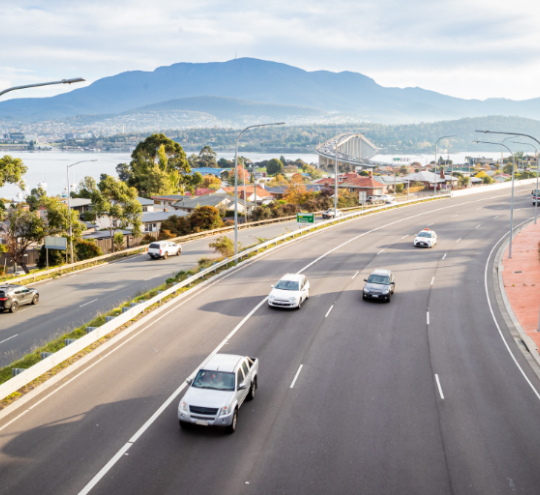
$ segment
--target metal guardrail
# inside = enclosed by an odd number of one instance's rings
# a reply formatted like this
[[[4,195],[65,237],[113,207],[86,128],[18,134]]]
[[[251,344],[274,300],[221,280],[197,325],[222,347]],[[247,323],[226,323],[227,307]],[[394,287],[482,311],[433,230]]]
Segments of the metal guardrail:
[[[92,265],[98,262],[119,256],[125,256],[139,252],[144,254],[148,249],[148,245],[144,245],[115,252],[69,264],[64,265],[47,270],[41,271],[15,278],[6,278],[2,282],[11,283],[16,283],[34,281],[38,278],[45,277],[64,272],[68,272],[74,268],[82,267],[86,265]],[[228,226],[169,239],[168,240],[172,242],[189,242],[213,236],[217,234],[230,232],[234,230],[234,226]],[[296,215],[281,217],[246,223],[237,225],[239,229],[242,230],[268,224],[278,223],[291,220],[296,219]],[[346,211],[360,208],[359,207],[341,208],[340,211]],[[321,214],[323,211],[317,211],[313,214]]]
[[[144,302],[137,304],[127,311],[123,313],[58,351],[0,385],[0,400],[4,399],[29,383],[106,335],[112,332],[143,312],[152,305],[160,303],[165,298],[173,294],[180,289],[190,285],[196,280],[205,277],[218,269],[261,249],[275,245],[279,242],[303,233],[308,233],[313,230],[317,230],[322,226],[328,226],[377,212],[398,208],[403,206],[427,202],[431,200],[450,197],[450,195],[442,195],[435,198],[417,199],[404,202],[397,205],[385,205],[367,210],[357,211],[344,216],[308,226],[280,236],[243,251],[212,266],[182,281],[152,298]]]

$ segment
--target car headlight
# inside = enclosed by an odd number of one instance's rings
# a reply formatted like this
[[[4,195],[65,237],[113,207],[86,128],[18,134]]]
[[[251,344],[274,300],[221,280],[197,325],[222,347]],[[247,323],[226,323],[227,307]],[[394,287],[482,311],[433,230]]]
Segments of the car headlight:
[[[390,289],[389,288],[385,288],[387,289],[384,289],[383,294],[388,294]]]
[[[180,409],[184,411],[187,411],[188,409],[188,404],[184,401],[183,400],[180,404]]]
[[[366,288],[364,288],[364,292],[366,293],[370,293],[370,290]]]
[[[219,416],[223,416],[228,414],[229,412],[229,410],[228,406],[226,406],[222,408],[219,414]]]

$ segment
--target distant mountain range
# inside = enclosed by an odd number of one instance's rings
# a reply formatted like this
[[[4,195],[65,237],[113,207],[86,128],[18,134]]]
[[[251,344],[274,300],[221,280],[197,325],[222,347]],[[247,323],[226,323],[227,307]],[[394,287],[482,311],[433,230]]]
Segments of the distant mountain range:
[[[21,98],[0,102],[0,119],[33,122],[83,115],[116,114],[148,112],[189,111],[202,112],[223,119],[230,117],[232,113],[258,116],[263,115],[278,119],[293,115],[307,117],[338,113],[364,117],[365,121],[412,122],[444,120],[492,115],[515,116],[540,119],[540,98],[522,101],[504,99],[468,100],[448,96],[420,88],[395,88],[383,87],[367,76],[351,72],[307,71],[284,64],[249,58],[243,58],[221,63],[181,63],[159,68],[151,72],[138,71],[126,72],[98,80],[87,87],[76,89],[68,93],[48,98]]]

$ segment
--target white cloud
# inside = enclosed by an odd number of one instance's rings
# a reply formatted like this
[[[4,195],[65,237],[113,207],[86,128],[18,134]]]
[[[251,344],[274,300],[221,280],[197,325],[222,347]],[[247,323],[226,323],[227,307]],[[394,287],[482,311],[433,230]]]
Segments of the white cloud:
[[[275,0],[271,2],[259,0],[199,0],[109,1],[75,2],[64,0],[3,0],[0,9],[1,24],[0,45],[9,49],[3,50],[0,86],[81,76],[91,81],[127,70],[153,70],[159,66],[180,62],[205,62],[230,60],[235,54],[283,62],[309,70],[356,71],[372,77],[380,84],[399,87],[417,86],[465,98],[503,97],[521,99],[540,96],[537,86],[540,36],[536,27],[540,18],[529,0],[509,2],[481,0],[363,0],[335,0],[331,2],[320,0]],[[61,86],[9,94],[13,97],[50,95],[72,89]]]

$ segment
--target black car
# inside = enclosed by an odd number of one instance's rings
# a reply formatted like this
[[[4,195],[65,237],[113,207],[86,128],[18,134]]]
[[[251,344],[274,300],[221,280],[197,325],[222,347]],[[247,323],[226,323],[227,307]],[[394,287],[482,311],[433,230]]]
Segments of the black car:
[[[364,280],[366,284],[363,289],[363,300],[370,299],[384,300],[390,302],[395,290],[395,283],[393,274],[390,270],[382,269],[377,269],[370,274],[369,278]]]
[[[31,304],[36,305],[39,301],[39,294],[37,290],[33,288],[28,288],[24,286],[12,284],[6,284],[4,285],[0,285],[0,311],[8,310],[13,313],[17,311],[18,307],[25,304]]]

